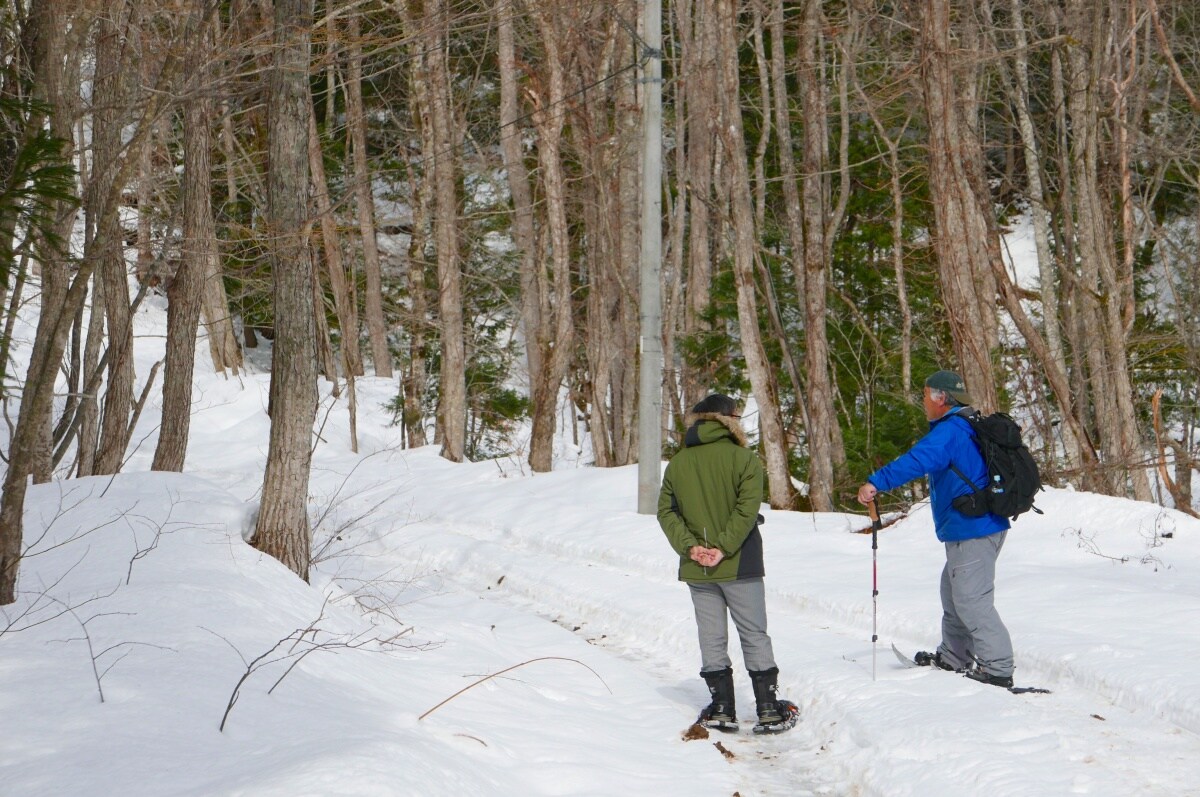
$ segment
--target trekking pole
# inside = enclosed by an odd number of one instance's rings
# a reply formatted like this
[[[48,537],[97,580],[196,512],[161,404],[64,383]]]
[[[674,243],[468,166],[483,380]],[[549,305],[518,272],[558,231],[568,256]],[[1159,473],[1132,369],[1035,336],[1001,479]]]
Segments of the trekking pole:
[[[872,658],[872,680],[876,681],[876,655],[878,635],[877,630],[877,598],[879,593],[877,578],[877,533],[882,527],[876,501],[874,497],[868,505],[869,516],[872,522],[872,574],[873,582],[872,597],[873,601]]]

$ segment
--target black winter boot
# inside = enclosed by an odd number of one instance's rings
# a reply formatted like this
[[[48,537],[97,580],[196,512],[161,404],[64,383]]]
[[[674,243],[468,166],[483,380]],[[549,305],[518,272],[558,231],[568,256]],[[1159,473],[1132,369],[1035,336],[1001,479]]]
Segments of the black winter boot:
[[[708,686],[712,701],[701,713],[698,720],[701,724],[720,729],[736,729],[737,725],[735,706],[735,691],[732,667],[727,667],[719,671],[699,673]]]
[[[774,667],[768,670],[750,672],[756,703],[759,724],[774,724],[780,722],[783,718],[778,707],[777,688],[778,668]]]
[[[914,662],[920,666],[931,666],[950,671],[954,671],[956,669],[942,658],[940,652],[936,652],[918,651],[913,658]]]
[[[965,672],[966,677],[976,681],[990,685],[999,686],[1011,690],[1014,684],[1012,675],[1004,676],[987,672],[981,669],[976,669]]]
[[[755,696],[758,722],[753,729],[755,733],[776,733],[787,730],[794,726],[798,718],[798,709],[795,704],[778,698],[777,691],[778,667],[774,667],[763,671],[750,671],[750,675]]]

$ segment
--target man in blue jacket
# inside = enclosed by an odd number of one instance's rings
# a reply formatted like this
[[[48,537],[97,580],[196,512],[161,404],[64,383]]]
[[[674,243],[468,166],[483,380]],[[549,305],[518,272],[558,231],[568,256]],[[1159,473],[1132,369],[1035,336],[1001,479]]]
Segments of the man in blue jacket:
[[[955,498],[972,493],[971,487],[952,468],[952,464],[981,489],[987,485],[987,469],[970,424],[964,416],[972,414],[971,399],[959,374],[939,370],[925,380],[923,403],[930,431],[905,453],[870,475],[858,492],[858,501],[869,505],[879,492],[893,489],[927,475],[937,538],[946,545],[946,564],[941,575],[942,641],[935,653],[920,652],[914,657],[917,663],[962,672],[977,681],[1004,687],[1012,687],[1013,655],[1010,636],[994,605],[995,564],[1010,525],[1007,519],[990,513],[970,518],[951,506]]]

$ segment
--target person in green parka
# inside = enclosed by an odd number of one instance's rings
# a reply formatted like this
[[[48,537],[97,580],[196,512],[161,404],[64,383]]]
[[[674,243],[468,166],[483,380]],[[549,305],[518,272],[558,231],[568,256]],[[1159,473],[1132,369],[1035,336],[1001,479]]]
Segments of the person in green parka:
[[[700,713],[699,723],[724,730],[737,728],[733,672],[728,650],[728,618],[732,616],[740,638],[744,662],[754,687],[759,733],[785,729],[795,722],[795,705],[777,698],[778,669],[767,629],[762,538],[758,526],[763,520],[758,511],[763,499],[763,470],[758,455],[749,449],[734,399],[716,393],[696,404],[686,419],[685,447],[670,460],[664,475],[657,508],[657,519],[669,542],[680,558],[679,579],[689,585],[698,629],[702,665],[700,674],[707,684],[713,702]]]

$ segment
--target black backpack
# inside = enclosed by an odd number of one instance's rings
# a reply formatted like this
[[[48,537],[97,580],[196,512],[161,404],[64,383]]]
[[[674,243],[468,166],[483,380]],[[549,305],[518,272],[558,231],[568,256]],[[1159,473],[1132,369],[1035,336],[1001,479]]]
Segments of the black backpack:
[[[970,423],[976,434],[976,443],[986,463],[989,483],[984,489],[977,488],[952,462],[950,468],[970,486],[973,493],[955,498],[951,505],[965,516],[978,517],[988,513],[1012,519],[1029,510],[1043,514],[1033,503],[1035,494],[1042,489],[1038,468],[1029,450],[1022,441],[1020,427],[1006,414],[998,412],[985,417],[977,412],[963,417]]]

